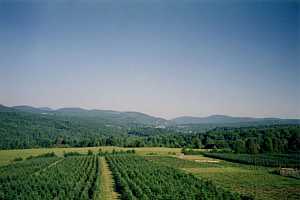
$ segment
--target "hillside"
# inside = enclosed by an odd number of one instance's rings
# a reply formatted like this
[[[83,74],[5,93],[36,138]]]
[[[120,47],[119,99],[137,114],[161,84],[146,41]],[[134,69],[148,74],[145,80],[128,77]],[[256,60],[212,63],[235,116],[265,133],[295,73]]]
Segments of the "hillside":
[[[240,117],[235,117],[224,115],[214,115],[203,117],[183,116],[168,120],[161,118],[148,115],[144,113],[138,112],[123,112],[110,110],[86,109],[73,107],[61,108],[55,110],[47,107],[37,108],[29,106],[24,105],[22,106],[15,106],[10,108],[4,106],[0,109],[15,109],[19,111],[42,114],[47,115],[51,115],[69,117],[75,117],[83,119],[87,119],[92,120],[98,123],[107,123],[126,126],[131,125],[139,125],[158,126],[195,125],[195,124],[208,126],[206,125],[229,126],[236,126],[259,125],[286,124],[300,124],[300,119],[291,119],[269,118]]]
[[[20,111],[21,110],[0,106],[0,134],[1,140],[0,147],[1,149],[14,148],[25,148],[37,146],[45,147],[55,145],[64,145],[67,143],[73,146],[83,146],[96,145],[101,143],[106,144],[105,138],[111,137],[115,135],[121,135],[126,133],[126,128],[120,126],[107,124],[103,122],[81,117],[81,118],[59,115],[54,114],[56,113],[45,113],[35,109],[30,109],[30,112]]]
[[[229,124],[236,125],[234,126],[241,124],[239,125],[252,124],[250,125],[259,124],[263,125],[272,124],[300,124],[300,120],[298,119],[290,119],[270,118],[263,118],[243,117],[235,117],[223,115],[210,115],[212,116],[204,117],[196,117],[186,116],[175,118],[171,120],[170,121],[174,124],[181,124],[179,125],[188,124],[217,124],[224,125]]]
[[[48,108],[38,108],[27,106],[15,106],[14,109],[21,111],[35,113],[53,115],[58,116],[82,118],[86,119],[91,120],[98,123],[105,123],[125,126],[130,125],[136,124],[145,125],[150,125],[154,126],[166,123],[167,120],[160,118],[154,117],[143,113],[137,112],[123,112],[108,110],[98,110],[94,109],[90,110],[81,108],[62,108],[55,110]]]
[[[231,145],[232,141],[219,137],[213,135],[209,135],[209,131],[224,127],[220,132],[221,136],[233,128],[237,128],[238,133],[240,128],[244,128],[251,127],[255,129],[265,131],[284,129],[290,130],[294,123],[298,129],[300,120],[266,119],[244,118],[243,119],[224,116],[216,116],[198,119],[199,118],[182,118],[175,123],[161,118],[154,117],[138,112],[122,112],[107,110],[90,110],[79,108],[64,108],[55,110],[48,108],[44,109],[27,106],[7,107],[0,104],[0,149],[43,147],[60,146],[85,146],[114,145],[131,147],[152,146],[159,146],[176,147],[191,146],[198,147],[202,145],[213,145],[209,142],[213,141],[217,147],[220,142],[215,138],[221,138],[222,142]],[[231,138],[241,138],[245,135]]]

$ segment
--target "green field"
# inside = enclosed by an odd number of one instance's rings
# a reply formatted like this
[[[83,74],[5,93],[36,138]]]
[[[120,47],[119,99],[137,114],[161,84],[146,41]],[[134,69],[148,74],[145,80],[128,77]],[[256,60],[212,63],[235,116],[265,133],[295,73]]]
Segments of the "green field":
[[[90,150],[97,154],[101,148],[102,152],[123,151],[130,149],[135,149],[137,156],[131,157],[126,156],[121,159],[116,159],[116,157],[111,157],[108,161],[102,157],[89,161],[91,167],[95,172],[87,172],[83,174],[91,174],[95,178],[87,183],[93,182],[86,190],[91,192],[88,194],[95,199],[126,199],[125,195],[141,195],[140,190],[145,187],[142,180],[149,180],[144,183],[151,184],[148,182],[157,176],[147,177],[151,171],[157,173],[162,179],[171,180],[173,176],[168,177],[171,172],[177,177],[185,177],[183,182],[174,183],[178,190],[181,190],[180,185],[190,181],[194,188],[203,188],[203,181],[211,181],[213,186],[218,186],[218,195],[226,194],[224,191],[252,197],[263,200],[272,199],[300,199],[300,179],[285,177],[271,173],[275,170],[275,168],[234,163],[213,158],[205,157],[201,155],[182,155],[179,148],[131,148],[109,147],[90,147],[86,148],[59,148],[37,149],[11,150],[0,150],[0,176],[2,180],[2,190],[12,191],[9,185],[14,188],[25,181],[28,186],[30,186],[30,180],[41,183],[41,188],[47,187],[47,181],[61,182],[56,176],[52,177],[53,173],[63,173],[59,176],[74,176],[74,179],[70,179],[70,183],[64,183],[66,188],[73,188],[68,185],[74,184],[79,177],[67,170],[66,166],[69,165],[78,171],[78,167],[83,167],[87,161],[70,158],[63,158],[64,152],[77,152],[85,154]],[[176,194],[162,185],[166,192],[152,188],[149,193],[145,196],[145,199],[153,197],[161,199],[164,194]],[[37,158],[16,162],[12,160],[18,157],[27,158],[30,156],[35,156],[53,151],[58,157],[51,158]],[[140,176],[134,183],[127,180],[126,176],[132,176],[134,173]],[[117,170],[123,176],[127,181],[121,183],[115,174]],[[11,176],[18,177],[19,182],[14,182],[8,184],[7,180],[12,180]],[[208,186],[201,195],[208,194],[212,194],[212,190]],[[193,177],[198,178],[200,182],[193,182]],[[67,196],[68,191],[67,189],[61,193]],[[197,196],[196,190],[191,189],[192,193]],[[182,174],[191,174],[191,177],[186,177]],[[115,183],[119,185],[119,190],[116,190]],[[81,163],[80,166],[74,165],[74,162]],[[60,191],[60,187],[54,187],[55,190]],[[71,195],[76,195],[76,191],[72,191]],[[56,194],[46,193],[50,197]],[[35,174],[35,176],[29,176],[26,174]],[[37,177],[41,177],[45,181],[42,181]],[[126,191],[120,189],[128,187]],[[81,182],[85,185],[86,179]],[[97,180],[97,174],[101,177]],[[80,190],[85,188],[78,186]],[[156,181],[160,182],[159,178],[152,183]],[[95,187],[100,189],[95,191]],[[176,198],[180,198],[177,193]],[[18,192],[26,192],[21,190]],[[118,166],[123,166],[122,169]],[[52,179],[48,180],[50,176]]]
[[[144,159],[149,156],[134,155],[127,153],[114,153],[104,157],[91,154],[76,156],[58,157],[54,154],[35,157],[0,167],[0,199],[10,200],[21,199],[41,199],[45,200],[56,199],[62,200],[67,199],[96,200],[102,199],[145,200],[155,199],[159,200],[170,199],[188,199],[193,200],[200,199],[204,200],[217,199],[227,199],[238,200],[242,198],[239,195],[223,189],[209,182],[199,179],[180,170],[155,163]]]
[[[294,178],[284,177],[271,173],[275,168],[253,166],[235,163],[204,157],[200,155],[194,156],[171,157],[153,156],[148,158],[148,159],[160,164],[177,168],[193,174],[202,179],[213,181],[216,184],[231,191],[235,191],[241,194],[250,195],[258,199],[300,199],[300,180]]]
[[[199,179],[192,175],[185,173],[181,170],[171,167],[152,162],[146,159],[147,156],[123,155],[118,155],[114,156],[108,156],[107,158],[117,184],[117,189],[121,195],[127,197],[124,199],[141,199],[146,200],[151,199],[160,200],[173,199],[171,200],[194,199],[199,199],[208,200],[212,199],[219,200],[227,199],[234,200],[238,200],[243,199],[237,194],[229,191],[217,186],[209,181]]]

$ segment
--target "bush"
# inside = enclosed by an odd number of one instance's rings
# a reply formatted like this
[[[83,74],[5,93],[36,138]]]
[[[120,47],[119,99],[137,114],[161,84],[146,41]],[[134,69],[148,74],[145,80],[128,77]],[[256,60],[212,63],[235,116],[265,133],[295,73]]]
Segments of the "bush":
[[[34,158],[34,156],[30,155],[32,156],[30,156],[25,159],[29,160]]]
[[[64,157],[75,156],[80,156],[83,155],[77,152],[64,152]]]
[[[37,157],[56,157],[56,154],[53,152],[49,153],[47,153],[36,156]]]
[[[188,155],[201,155],[204,154],[200,151],[196,151],[192,149],[183,148],[181,151],[183,154]]]
[[[49,153],[46,153],[35,156],[32,156],[32,155],[26,158],[28,160],[36,158],[41,158],[46,157],[44,158],[51,157],[57,157],[57,155],[53,152]]]
[[[135,150],[133,149],[129,150],[127,150],[126,153],[133,154],[135,154]]]
[[[17,157],[12,160],[15,162],[22,161],[24,159],[20,157]]]
[[[93,151],[92,150],[88,150],[88,154],[87,152],[88,155],[93,155]]]
[[[227,148],[223,149],[214,149],[208,152],[215,153],[232,153],[234,152],[230,149]]]

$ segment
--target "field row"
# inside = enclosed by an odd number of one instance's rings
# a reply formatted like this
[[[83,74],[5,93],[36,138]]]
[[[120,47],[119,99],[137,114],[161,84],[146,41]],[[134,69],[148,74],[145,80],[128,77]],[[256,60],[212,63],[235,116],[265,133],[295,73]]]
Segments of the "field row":
[[[85,200],[108,199],[117,198],[130,200],[163,199],[242,199],[239,195],[224,190],[207,181],[203,181],[193,176],[176,169],[157,164],[147,160],[141,156],[126,154],[115,154],[104,157],[92,155],[88,156],[84,155],[80,156],[70,156],[65,158],[57,157],[39,157],[0,167],[0,199],[10,200],[21,199],[80,199]],[[111,181],[111,185],[103,184],[103,182]],[[109,165],[109,170],[106,165],[106,160]],[[115,185],[112,180],[107,180],[114,178]],[[109,175],[111,170],[112,176]]]
[[[233,162],[255,165],[273,167],[285,167],[300,168],[300,155],[296,154],[244,154],[224,153],[219,153],[201,152],[204,156],[221,159]]]
[[[73,157],[65,158],[62,162],[57,162],[60,158],[37,158],[12,165],[5,166],[0,169],[0,199],[12,200],[19,199],[81,199],[85,200],[90,199],[94,199],[98,196],[100,187],[98,187],[100,174],[99,163],[97,156],[82,156],[80,157]]]
[[[261,199],[265,200],[272,199],[300,199],[300,180],[293,178],[280,176],[272,173],[273,168],[235,163],[205,157],[201,155],[193,156],[161,156],[154,155],[144,156],[136,155],[129,153],[116,153],[103,156],[95,155],[82,155],[78,156],[58,157],[54,155],[53,157],[35,157],[8,165],[0,167],[0,199],[10,200],[21,199],[71,199],[94,200],[102,199],[105,200],[119,199],[126,200],[148,200],[152,199],[159,200],[168,199],[173,200],[180,199],[201,199],[206,200],[212,199],[216,200],[220,199]]]
[[[150,199],[163,200],[170,199],[174,200],[176,199],[180,200],[185,199],[200,199],[204,200],[209,199],[242,199],[239,195],[229,192],[217,187],[208,181],[203,181],[193,176],[170,167],[162,166],[138,156],[128,156],[120,155],[118,156],[112,156],[108,157],[108,161],[116,181],[117,191],[121,193],[122,199],[135,200],[146,200]]]

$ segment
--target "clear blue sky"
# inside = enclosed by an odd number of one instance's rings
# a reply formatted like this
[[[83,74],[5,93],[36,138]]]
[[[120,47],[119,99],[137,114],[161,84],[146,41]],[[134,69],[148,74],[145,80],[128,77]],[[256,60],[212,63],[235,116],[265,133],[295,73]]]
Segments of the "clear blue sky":
[[[224,114],[236,116],[277,117],[300,118],[300,24],[299,1],[226,1],[222,4],[215,1],[143,1],[106,1],[69,1],[41,1],[0,1],[0,103],[8,106],[25,104],[34,106],[65,107],[75,107],[138,111],[162,117],[170,118],[182,115],[203,116],[214,114]]]

